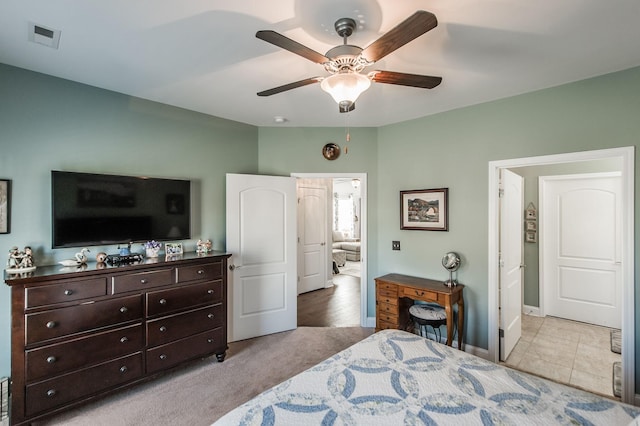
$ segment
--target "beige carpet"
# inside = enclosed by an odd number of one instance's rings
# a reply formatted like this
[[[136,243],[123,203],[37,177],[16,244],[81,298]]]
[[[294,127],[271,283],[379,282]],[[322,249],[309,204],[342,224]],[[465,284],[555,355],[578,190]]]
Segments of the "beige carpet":
[[[52,425],[102,426],[147,425],[208,425],[229,411],[265,390],[310,367],[372,334],[374,329],[355,327],[301,327],[295,330],[243,341],[231,343],[224,363],[218,363],[214,357],[202,360],[153,381],[62,414],[47,421],[33,422],[33,426]]]

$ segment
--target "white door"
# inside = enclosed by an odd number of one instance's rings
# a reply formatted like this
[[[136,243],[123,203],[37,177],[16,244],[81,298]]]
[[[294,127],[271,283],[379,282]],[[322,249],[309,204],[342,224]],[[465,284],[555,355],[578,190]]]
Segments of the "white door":
[[[621,246],[621,181],[620,172],[580,175],[540,177],[542,264],[545,314],[613,328],[621,328],[622,313]]]
[[[501,361],[505,361],[521,337],[522,313],[522,275],[523,228],[524,206],[523,183],[522,177],[504,168],[501,172],[500,225],[500,313],[501,344],[500,357]]]
[[[296,178],[284,177],[232,174],[227,174],[226,203],[226,228],[227,242],[226,249],[232,256],[229,263],[229,316],[228,337],[230,342],[297,328],[296,262]]]
[[[328,230],[327,219],[327,191],[326,187],[311,186],[304,184],[298,187],[298,262],[298,270],[300,278],[298,285],[298,294],[324,288],[327,281],[328,262],[327,257],[327,234]]]

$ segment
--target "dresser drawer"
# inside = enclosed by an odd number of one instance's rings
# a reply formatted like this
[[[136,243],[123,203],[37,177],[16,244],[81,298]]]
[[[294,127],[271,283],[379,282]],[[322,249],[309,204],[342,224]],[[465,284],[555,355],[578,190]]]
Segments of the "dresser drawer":
[[[60,281],[54,284],[37,287],[26,288],[25,292],[26,302],[25,300],[26,308],[30,308],[77,300],[99,297],[107,294],[107,277],[101,277],[92,279]]]
[[[57,309],[26,315],[26,343],[30,344],[66,335],[131,321],[142,319],[142,298],[140,294],[131,296]]]
[[[378,281],[380,282],[377,282],[377,289],[380,290],[385,290],[391,292],[391,294],[393,294],[397,295],[398,293],[398,286],[395,284],[390,283],[382,281]]]
[[[403,288],[403,296],[406,297],[419,300],[426,301],[438,302],[438,293],[431,291],[414,288]]]
[[[215,329],[176,341],[169,344],[160,346],[147,351],[146,363],[147,373],[151,373],[159,371],[178,364],[183,361],[216,353],[223,352],[226,348],[226,342],[223,341],[223,329],[220,327]]]
[[[199,284],[188,285],[170,289],[151,292],[147,293],[147,317],[156,316],[202,305],[213,304],[222,301],[222,280],[217,280]]]
[[[398,304],[398,299],[397,294],[390,295],[388,291],[382,290],[378,290],[378,292],[376,300],[380,302],[396,305]]]
[[[168,285],[173,284],[173,276],[172,269],[169,268],[165,269],[122,275],[112,276],[112,293],[114,294]]]
[[[220,304],[202,308],[171,316],[161,318],[147,322],[147,346],[151,347],[168,343],[191,335],[218,327],[223,324],[224,316],[223,306]]]
[[[142,324],[135,325],[93,335],[64,343],[56,344],[26,351],[25,357],[26,371],[26,378],[28,382],[45,377],[50,377],[82,367],[96,364],[143,350],[144,341]]]
[[[176,268],[177,274],[177,282],[182,283],[200,280],[209,280],[220,279],[223,275],[223,262],[219,261],[201,265],[189,266],[180,266]]]
[[[49,409],[71,402],[75,400],[139,378],[143,375],[142,356],[141,352],[129,356],[64,375],[51,379],[26,386],[26,415],[30,416]]]
[[[390,304],[388,303],[378,302],[377,307],[377,312],[385,313],[397,316],[398,314],[398,305]]]

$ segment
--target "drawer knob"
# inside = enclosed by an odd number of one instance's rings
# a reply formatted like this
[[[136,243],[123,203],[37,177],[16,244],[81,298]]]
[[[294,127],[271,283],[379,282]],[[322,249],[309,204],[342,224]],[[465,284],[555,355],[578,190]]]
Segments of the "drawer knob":
[[[167,355],[166,354],[162,354],[158,357],[162,360],[166,360],[167,359]]]
[[[197,274],[201,275],[205,273],[205,271],[201,269],[202,270],[198,270],[197,273]]]
[[[213,313],[209,313],[208,316],[209,319],[213,319],[214,318],[214,314]]]
[[[165,326],[161,326],[159,329],[160,332],[164,332],[167,331],[167,327]]]
[[[67,289],[65,291],[64,289],[64,294],[68,296],[73,294],[73,290]]]
[[[121,343],[125,343],[129,341],[128,337],[125,336],[121,338],[120,341]]]
[[[165,299],[160,299],[159,302],[159,304],[164,305],[168,304],[167,303],[167,300]]]
[[[126,366],[121,366],[123,367],[120,367],[119,371],[122,373],[124,373],[128,370]]]
[[[56,393],[57,393],[55,389],[51,389],[46,392],[46,393],[48,397],[52,397],[56,395]]]
[[[122,313],[126,313],[128,310],[128,308],[124,306],[120,308],[120,312]]]
[[[50,363],[55,363],[57,360],[58,359],[54,356],[50,356],[46,358],[46,362],[52,364]]]
[[[214,339],[210,338],[206,340],[208,341],[206,342],[210,343],[214,343]]]
[[[210,289],[206,292],[209,294],[213,294],[214,292],[214,290],[212,289]]]
[[[142,279],[140,280],[141,284],[146,284],[147,282],[147,280],[146,279]]]
[[[57,324],[55,321],[50,321],[46,323],[46,327],[50,329],[55,328]]]

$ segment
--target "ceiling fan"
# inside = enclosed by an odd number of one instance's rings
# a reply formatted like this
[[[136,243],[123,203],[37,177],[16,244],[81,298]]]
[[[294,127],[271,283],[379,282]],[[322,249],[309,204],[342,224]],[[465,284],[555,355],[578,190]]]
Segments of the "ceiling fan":
[[[338,104],[340,112],[344,113],[354,110],[357,97],[369,87],[371,82],[384,83],[430,89],[440,85],[442,78],[438,77],[379,70],[370,71],[365,75],[363,71],[387,55],[437,26],[437,20],[434,14],[426,11],[418,11],[365,48],[347,44],[347,38],[355,32],[356,22],[350,18],[341,18],[335,22],[335,30],[343,39],[343,44],[333,48],[323,55],[272,30],[261,30],[256,33],[256,37],[267,42],[301,56],[311,61],[322,65],[331,75],[327,77],[316,76],[287,84],[257,93],[258,96],[268,96],[319,82],[322,89],[330,94]]]

